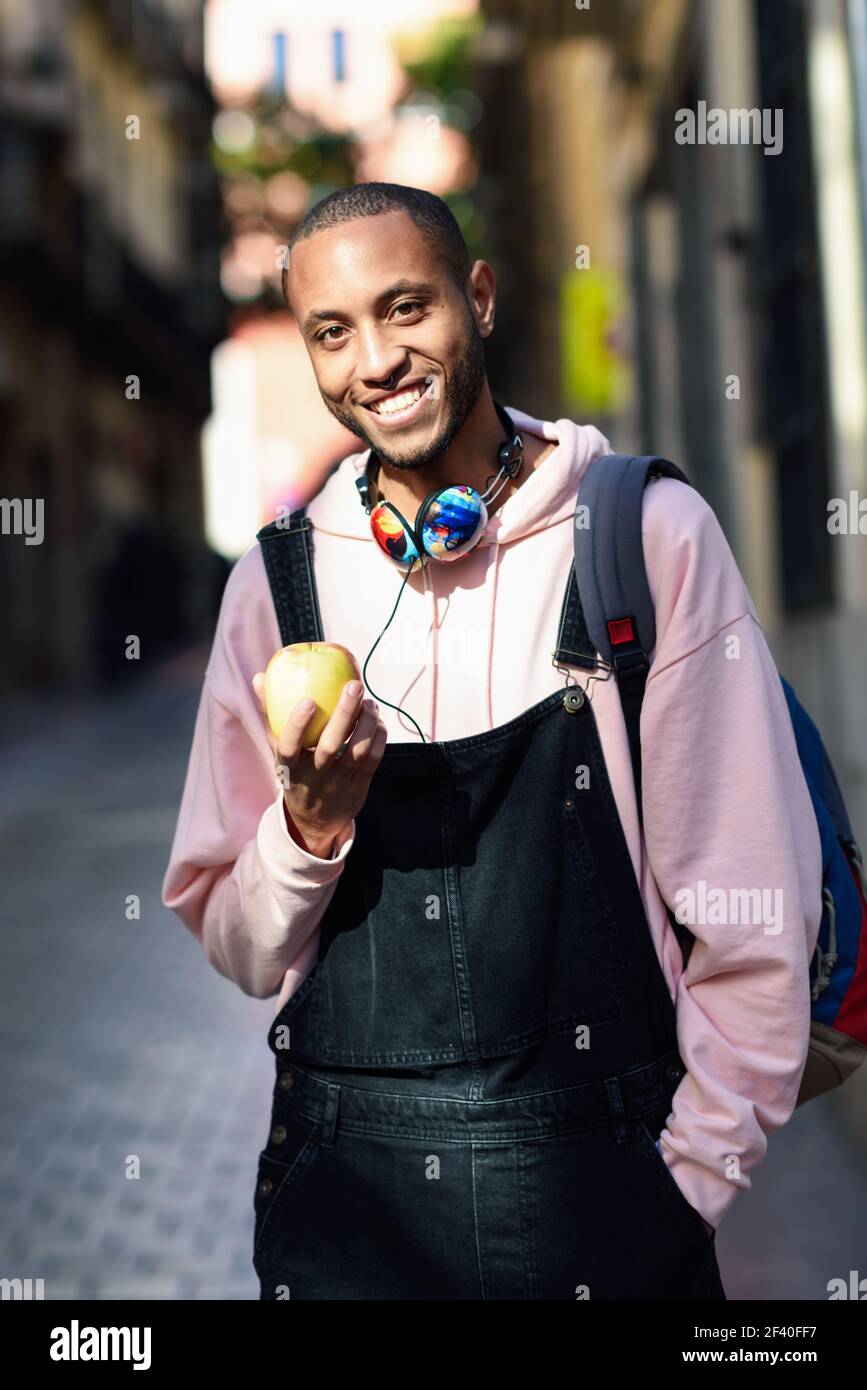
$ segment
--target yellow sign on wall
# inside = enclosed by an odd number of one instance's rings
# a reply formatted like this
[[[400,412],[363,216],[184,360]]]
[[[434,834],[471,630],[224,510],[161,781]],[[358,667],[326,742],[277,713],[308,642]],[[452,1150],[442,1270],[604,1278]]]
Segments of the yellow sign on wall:
[[[589,267],[585,269],[571,268],[562,274],[560,288],[561,390],[568,409],[615,415],[628,404],[632,381],[630,367],[615,343],[614,334],[625,303],[623,277],[613,269]]]

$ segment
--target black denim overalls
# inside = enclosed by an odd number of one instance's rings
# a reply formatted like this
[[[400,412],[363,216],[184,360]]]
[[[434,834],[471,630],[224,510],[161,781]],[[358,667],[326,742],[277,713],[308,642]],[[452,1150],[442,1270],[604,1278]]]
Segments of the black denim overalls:
[[[441,742],[388,744],[356,824],[356,838],[320,927],[319,961],[273,1022],[268,1038],[277,1066],[270,1134],[258,1163],[253,1260],[264,1300],[725,1299],[713,1241],[654,1146],[684,1069],[678,1054],[674,1007],[654,948],[602,755],[591,703],[553,677],[551,694],[506,724],[476,736]],[[259,533],[284,643],[324,639],[313,573],[310,525],[303,511]],[[554,662],[591,666],[594,659],[570,568]]]

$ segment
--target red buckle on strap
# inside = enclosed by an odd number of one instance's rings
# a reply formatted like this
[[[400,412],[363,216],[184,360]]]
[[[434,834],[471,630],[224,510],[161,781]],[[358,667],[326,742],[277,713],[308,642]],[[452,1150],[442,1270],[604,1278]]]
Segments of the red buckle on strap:
[[[618,645],[635,640],[632,620],[629,616],[618,620],[610,620],[607,625],[609,635],[612,645]]]

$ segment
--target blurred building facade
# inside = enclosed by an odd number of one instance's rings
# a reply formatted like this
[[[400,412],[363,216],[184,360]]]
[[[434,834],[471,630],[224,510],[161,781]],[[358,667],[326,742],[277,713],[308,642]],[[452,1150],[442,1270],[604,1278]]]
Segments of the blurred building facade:
[[[213,103],[203,76],[200,0],[40,0],[29,7],[1,0],[0,15],[0,421],[4,499],[44,499],[44,538],[31,545],[15,529],[11,507],[0,543],[4,692],[42,685],[117,681],[159,654],[206,635],[225,569],[203,541],[200,428],[210,409],[210,354],[223,332],[223,301],[219,285],[220,202],[217,181],[209,159]],[[131,662],[124,656],[129,635],[141,638],[141,661]]]
[[[214,360],[214,410],[205,432],[206,528],[213,545],[234,559],[252,543],[256,530],[286,507],[293,509],[310,500],[338,461],[362,445],[336,421],[322,401],[305,346],[281,293],[282,255],[306,210],[334,189],[357,182],[386,181],[416,185],[445,196],[475,179],[471,147],[461,122],[475,101],[473,94],[423,91],[412,72],[413,60],[421,60],[426,80],[449,65],[437,56],[456,44],[476,9],[476,0],[372,0],[320,0],[315,7],[301,7],[292,0],[261,0],[252,10],[247,0],[207,0],[205,36],[206,71],[221,111],[214,125],[217,160],[222,173],[228,236],[222,259],[222,288],[233,306],[229,336]]]
[[[481,0],[488,25],[478,55],[478,89],[486,108],[478,132],[492,247],[504,294],[490,372],[503,397],[553,419],[562,414],[599,424],[620,451],[658,453],[678,461],[715,509],[749,585],[778,664],[823,730],[862,841],[867,840],[867,144],[867,7],[857,0],[621,0],[570,6],[542,0]]]

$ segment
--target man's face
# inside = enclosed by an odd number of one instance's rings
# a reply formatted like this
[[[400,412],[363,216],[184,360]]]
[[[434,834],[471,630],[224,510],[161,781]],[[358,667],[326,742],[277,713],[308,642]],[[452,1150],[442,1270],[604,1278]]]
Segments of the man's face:
[[[485,380],[483,337],[489,332],[485,284],[480,296],[468,282],[469,301],[428,239],[404,212],[395,211],[322,229],[293,247],[287,281],[287,296],[307,346],[322,399],[331,414],[394,468],[418,469],[438,458],[458,433],[477,402]]]

